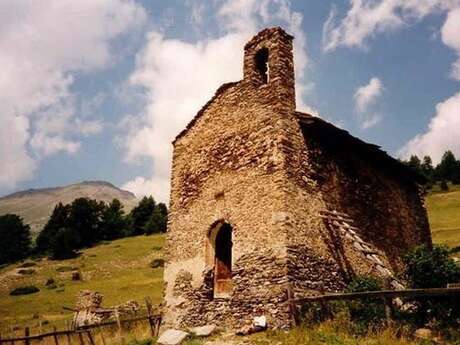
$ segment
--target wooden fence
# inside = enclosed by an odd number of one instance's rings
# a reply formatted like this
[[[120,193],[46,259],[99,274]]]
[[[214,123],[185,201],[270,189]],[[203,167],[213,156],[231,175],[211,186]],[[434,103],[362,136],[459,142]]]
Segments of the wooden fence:
[[[117,316],[115,321],[104,322],[99,324],[90,325],[78,328],[79,329],[57,330],[55,326],[53,331],[35,335],[31,335],[29,327],[24,327],[24,336],[11,338],[2,338],[0,334],[0,345],[5,344],[13,345],[16,343],[24,343],[24,345],[30,345],[32,340],[37,340],[41,341],[45,338],[52,337],[54,341],[54,345],[60,345],[59,338],[60,337],[66,336],[66,345],[72,345],[71,336],[73,335],[77,335],[79,339],[79,345],[84,345],[85,343],[84,337],[86,337],[86,343],[90,345],[95,345],[92,331],[101,329],[105,327],[111,327],[116,326],[120,340],[124,344],[124,339],[122,335],[122,331],[123,325],[129,324],[141,321],[148,321],[152,337],[158,336],[160,326],[162,318],[161,314],[153,314],[151,309],[147,309],[147,315],[126,319],[121,319]],[[105,340],[103,336],[101,337],[103,345],[105,345]]]
[[[304,297],[295,299],[291,297],[292,293],[288,290],[288,299],[291,312],[294,316],[294,322],[298,323],[297,307],[305,305],[310,303],[319,302],[322,306],[323,309],[328,301],[341,301],[361,299],[381,299],[385,306],[385,314],[387,319],[391,319],[392,311],[393,308],[392,303],[393,298],[418,298],[423,297],[427,298],[432,297],[451,297],[458,298],[460,303],[460,287],[452,283],[453,287],[443,288],[417,289],[390,290],[372,291],[349,293],[326,293],[321,295]]]

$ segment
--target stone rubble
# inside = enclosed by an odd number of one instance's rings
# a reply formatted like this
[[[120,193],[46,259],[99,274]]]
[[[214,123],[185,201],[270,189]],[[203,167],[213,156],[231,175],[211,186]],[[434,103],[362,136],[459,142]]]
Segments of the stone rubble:
[[[172,329],[168,329],[160,335],[160,336],[156,342],[157,343],[163,345],[176,345],[180,344],[187,338],[189,334],[186,332],[180,330]]]

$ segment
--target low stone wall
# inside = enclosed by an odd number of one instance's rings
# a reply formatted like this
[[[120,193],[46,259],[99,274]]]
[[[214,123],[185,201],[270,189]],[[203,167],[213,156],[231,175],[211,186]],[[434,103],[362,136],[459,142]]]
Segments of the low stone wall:
[[[203,274],[203,283],[197,288],[192,287],[192,275],[186,271],[182,271],[177,275],[174,286],[174,297],[184,299],[180,306],[182,311],[176,323],[181,327],[197,326],[212,323],[217,323],[222,326],[235,329],[251,322],[254,316],[266,315],[271,328],[288,327],[290,318],[287,302],[287,262],[285,258],[276,257],[271,250],[248,254],[240,257],[236,263],[233,273],[233,290],[228,299],[213,298],[213,270],[206,270]]]

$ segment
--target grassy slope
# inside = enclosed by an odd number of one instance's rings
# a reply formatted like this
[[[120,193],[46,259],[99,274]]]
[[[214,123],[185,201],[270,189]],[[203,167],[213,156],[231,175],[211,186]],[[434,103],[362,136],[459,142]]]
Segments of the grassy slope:
[[[460,185],[450,186],[450,187],[448,192],[440,192],[438,188],[431,192],[427,199],[427,206],[433,238],[434,242],[445,244],[451,247],[455,247],[460,246]]]
[[[37,266],[31,267],[37,271],[34,275],[22,276],[15,274],[18,265],[9,266],[0,270],[0,328],[16,323],[34,325],[38,321],[31,318],[35,314],[60,326],[62,320],[71,318],[71,312],[62,310],[62,306],[74,307],[75,297],[80,290],[87,289],[98,291],[103,294],[103,306],[108,306],[120,304],[129,300],[135,300],[141,303],[146,296],[151,296],[153,303],[160,303],[163,283],[162,278],[163,272],[161,268],[155,269],[150,268],[149,264],[154,258],[161,257],[165,236],[159,235],[126,238],[85,250],[82,255],[74,259],[59,261],[42,260],[37,262]],[[23,296],[8,296],[13,286],[34,285],[40,289],[39,293]],[[58,273],[55,269],[61,266],[78,267],[82,274],[83,281],[71,281],[71,272]],[[57,281],[58,288],[50,290],[45,287],[46,280],[51,277]]]

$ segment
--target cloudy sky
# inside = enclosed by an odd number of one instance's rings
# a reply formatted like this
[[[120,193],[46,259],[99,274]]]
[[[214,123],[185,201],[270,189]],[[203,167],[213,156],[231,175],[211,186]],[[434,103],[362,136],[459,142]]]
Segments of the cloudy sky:
[[[2,0],[0,4],[0,195],[23,189],[67,184],[84,180],[106,180],[141,195],[150,193],[160,200],[168,199],[171,150],[171,141],[222,83],[241,79],[242,73],[242,49],[245,42],[259,30],[267,26],[280,25],[294,36],[298,108],[318,115],[366,140],[380,145],[393,156],[406,157],[412,153],[431,156],[436,163],[447,148],[460,157],[460,0],[207,0],[146,1],[136,0]]]

